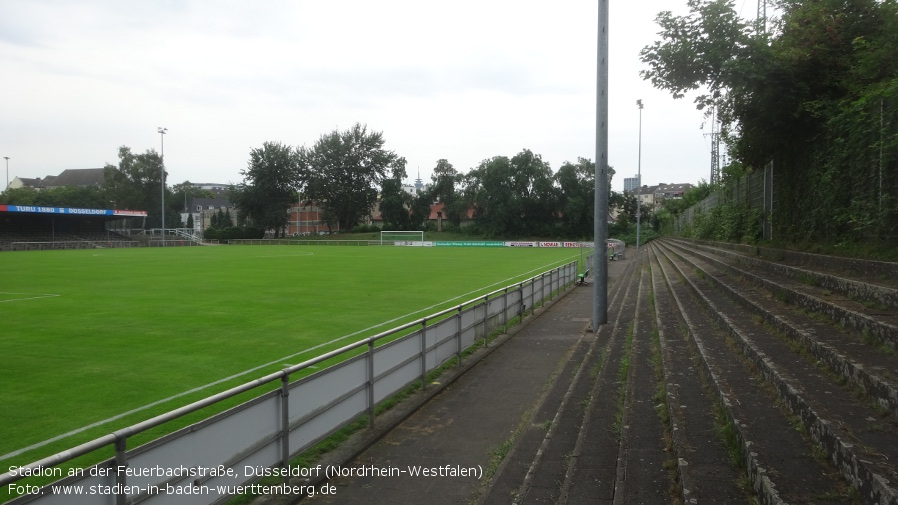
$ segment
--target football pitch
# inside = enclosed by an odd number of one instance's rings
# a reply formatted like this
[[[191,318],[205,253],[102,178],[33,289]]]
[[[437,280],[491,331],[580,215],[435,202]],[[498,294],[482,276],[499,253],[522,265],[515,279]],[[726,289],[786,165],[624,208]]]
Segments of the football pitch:
[[[30,462],[334,349],[529,278],[551,268],[582,259],[579,249],[285,246],[213,246],[205,247],[110,249],[3,253],[0,274],[0,385],[0,468]]]

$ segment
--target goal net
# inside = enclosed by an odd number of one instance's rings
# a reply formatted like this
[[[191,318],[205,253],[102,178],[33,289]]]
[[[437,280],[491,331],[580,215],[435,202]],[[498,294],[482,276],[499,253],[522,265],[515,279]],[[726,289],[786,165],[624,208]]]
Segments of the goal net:
[[[421,245],[424,240],[424,231],[381,231],[380,241],[381,245]]]

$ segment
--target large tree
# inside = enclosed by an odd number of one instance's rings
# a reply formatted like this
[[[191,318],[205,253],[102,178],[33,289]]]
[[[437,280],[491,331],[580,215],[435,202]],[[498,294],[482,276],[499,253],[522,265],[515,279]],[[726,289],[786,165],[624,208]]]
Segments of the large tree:
[[[662,39],[641,50],[641,60],[650,67],[640,73],[657,88],[669,91],[674,98],[682,98],[690,92],[696,92],[695,102],[698,109],[704,109],[710,118],[712,111],[721,121],[723,135],[728,139],[738,138],[733,132],[748,124],[745,120],[747,94],[758,100],[756,84],[759,80],[771,78],[772,83],[779,83],[779,73],[770,59],[765,37],[755,33],[752,26],[739,17],[731,0],[688,0],[689,15],[675,16],[669,11],[662,11],[655,20],[663,30],[659,33]],[[768,157],[770,147],[757,145],[756,153],[765,153]],[[775,115],[780,109],[765,111]],[[766,160],[761,156],[756,162],[762,163]],[[747,152],[743,156],[749,157],[753,155]],[[788,94],[780,96],[786,100]]]
[[[590,159],[578,158],[577,163],[565,162],[555,175],[555,183],[559,190],[558,210],[563,224],[562,229],[568,237],[589,237],[594,233],[594,229],[595,171],[594,163]]]
[[[164,191],[166,207],[165,211],[166,225],[179,222],[180,216],[174,209],[168,188],[162,184],[162,159],[156,151],[151,149],[142,154],[134,154],[128,146],[120,146],[118,167],[110,164],[106,164],[104,187],[107,192],[107,196],[117,208],[127,208],[147,211],[146,226],[151,227],[162,226],[162,208],[161,202]]]
[[[251,150],[247,169],[240,171],[245,181],[231,189],[231,201],[238,209],[238,219],[242,222],[249,219],[254,227],[273,231],[276,237],[284,230],[289,221],[288,208],[296,200],[301,180],[297,153],[292,147],[276,142],[265,142],[262,147]]]
[[[894,0],[779,0],[774,3],[781,15],[769,33],[738,18],[733,0],[689,0],[690,13],[682,17],[664,11],[656,18],[661,27],[661,40],[643,49],[641,59],[650,67],[641,74],[659,88],[670,91],[676,99],[691,91],[698,91],[697,104],[700,108],[715,107],[730,154],[747,170],[757,169],[775,159],[779,208],[775,217],[780,236],[828,237],[861,236],[888,235],[896,226],[898,211],[888,202],[898,200],[898,134],[894,133],[898,110],[894,105],[898,80],[898,3]]]
[[[430,217],[433,200],[428,191],[421,191],[411,199],[410,208],[410,229],[416,230],[425,228]]]
[[[183,204],[183,212],[189,212],[188,206],[191,200],[198,197],[208,195],[214,198],[214,193],[208,190],[201,190],[195,187],[189,180],[186,180],[180,184],[176,184],[172,186],[172,197],[173,203],[177,204],[176,208],[180,208]]]
[[[406,230],[410,229],[410,221],[409,206],[412,201],[412,196],[403,189],[403,181],[407,176],[404,166],[398,166],[393,169],[391,177],[385,179],[382,184],[380,207],[384,230]]]
[[[341,132],[336,130],[321,137],[312,148],[301,147],[298,151],[304,178],[307,182],[306,195],[321,206],[323,220],[331,225],[338,225],[341,230],[350,230],[369,216],[376,202],[379,188],[390,172],[399,167],[404,169],[406,161],[394,152],[384,149],[385,142],[381,132],[368,131],[367,126],[358,123],[349,129]]]
[[[466,197],[468,204],[474,207],[474,220],[480,231],[490,235],[529,234],[552,234],[556,219],[557,197],[553,182],[553,174],[548,163],[527,148],[511,158],[499,156],[484,161],[467,175]]]
[[[554,234],[556,230],[558,196],[553,181],[554,175],[548,162],[545,162],[539,154],[535,154],[527,148],[510,159],[512,174],[512,189],[516,196],[516,205],[519,218],[519,222],[526,222],[530,231],[546,236]]]
[[[439,158],[431,176],[432,184],[429,189],[430,200],[443,203],[444,218],[457,227],[461,226],[461,221],[467,217],[468,205],[463,196],[462,186],[464,179],[464,175],[458,172],[448,160]]]
[[[511,169],[509,157],[503,156],[495,156],[480,163],[477,168],[470,170],[466,176],[466,184],[465,197],[469,206],[473,207],[474,211],[473,217],[476,227],[482,232],[489,235],[503,235],[513,228],[515,219],[512,189],[509,183],[511,176]]]

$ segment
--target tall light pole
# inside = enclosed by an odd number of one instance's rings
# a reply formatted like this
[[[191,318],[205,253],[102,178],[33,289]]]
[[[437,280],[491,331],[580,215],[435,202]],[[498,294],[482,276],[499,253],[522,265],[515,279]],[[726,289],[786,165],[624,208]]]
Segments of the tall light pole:
[[[609,25],[609,0],[599,0],[598,8],[596,130],[594,230],[593,310],[592,327],[593,333],[598,333],[600,325],[607,324],[608,295],[607,291],[608,277],[608,266],[606,250],[608,227],[607,221],[608,217],[609,182],[608,177],[608,93],[609,71],[608,65],[609,47],[608,31]]]
[[[168,129],[163,127],[158,127],[158,132],[160,136],[161,149],[160,153],[161,169],[161,215],[162,237],[162,247],[165,246],[165,204],[164,200],[165,186],[164,152],[164,136]]]
[[[641,98],[636,101],[639,111],[638,157],[638,170],[637,179],[638,183],[637,194],[637,211],[636,215],[637,221],[637,225],[636,248],[638,253],[640,245],[640,232],[641,210],[641,141],[641,123],[643,104]]]
[[[9,184],[9,169],[8,171],[10,157],[6,156],[3,157],[6,161],[6,180],[7,184],[5,189],[8,190]]]

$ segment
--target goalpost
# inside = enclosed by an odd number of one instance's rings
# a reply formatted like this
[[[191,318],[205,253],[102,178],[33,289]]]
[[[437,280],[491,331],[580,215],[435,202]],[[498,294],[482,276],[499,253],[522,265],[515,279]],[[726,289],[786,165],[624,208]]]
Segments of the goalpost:
[[[421,245],[424,240],[424,231],[381,231],[380,240],[380,245]]]

